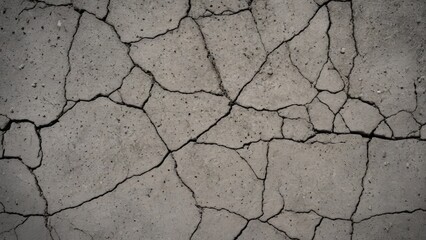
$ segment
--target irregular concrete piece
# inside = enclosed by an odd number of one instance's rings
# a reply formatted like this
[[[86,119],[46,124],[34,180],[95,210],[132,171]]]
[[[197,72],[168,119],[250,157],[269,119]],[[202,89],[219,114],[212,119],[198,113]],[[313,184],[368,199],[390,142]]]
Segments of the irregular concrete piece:
[[[195,22],[189,18],[185,18],[181,23],[179,28],[166,34],[154,39],[145,39],[133,44],[130,49],[130,54],[133,60],[137,63],[144,69],[151,71],[155,77],[155,80],[165,88],[171,90],[189,93],[202,90],[216,93],[220,93],[219,84],[219,77],[216,73],[212,64],[208,57],[208,53],[205,47],[202,36]]]
[[[205,0],[194,0],[196,1],[191,1],[191,8],[189,14],[191,16],[195,18],[197,18],[201,16],[207,16],[213,14],[220,14],[230,12],[235,12],[248,8],[248,2],[245,0],[229,0],[225,1]]]
[[[116,103],[121,103],[122,105],[123,101],[121,95],[118,90],[116,91],[115,91],[107,97],[111,100]]]
[[[386,122],[387,121],[382,121],[378,126],[374,132],[375,135],[379,136],[388,137],[386,138],[391,138],[393,135],[392,131],[389,126]]]
[[[200,215],[190,191],[184,186],[175,173],[173,160],[169,156],[161,166],[144,175],[131,178],[120,185],[113,191],[99,198],[84,204],[77,208],[66,210],[54,215],[49,220],[59,239],[79,239],[85,235],[90,239],[189,239],[200,219]]]
[[[49,203],[49,212],[54,212],[61,209],[77,205],[96,196],[106,192],[128,176],[145,172],[160,163],[167,151],[166,147],[157,134],[154,127],[146,115],[140,110],[115,104],[106,98],[99,98],[91,102],[81,102],[62,116],[59,122],[48,128],[41,129],[40,133],[42,138],[43,160],[41,167],[34,171]]]
[[[289,40],[307,26],[309,21],[314,15],[318,7],[313,0],[287,0],[283,1],[279,0],[257,0],[252,2],[252,9],[255,20],[256,20],[259,31],[267,51],[270,52],[285,40]]]
[[[11,119],[29,119],[37,125],[46,124],[56,119],[65,104],[64,93],[64,80],[68,70],[67,54],[78,20],[78,13],[69,7],[34,8],[30,11],[24,11],[17,17],[20,11],[20,1],[2,1],[2,8],[3,14],[0,15],[0,44],[1,48],[0,61],[0,114],[7,116]],[[63,22],[62,28],[58,28],[56,24],[59,20]]]
[[[69,110],[75,106],[76,102],[72,101],[67,101],[65,107],[64,105],[63,113],[67,112]]]
[[[336,93],[342,90],[345,86],[339,74],[329,60],[324,66],[320,74],[317,82],[315,86],[318,90],[324,90],[328,91],[332,93]]]
[[[17,157],[21,159],[23,163],[32,168],[37,167],[40,163],[41,158],[40,145],[40,141],[36,132],[35,126],[31,123],[25,122],[20,123],[12,123],[10,129],[4,134],[4,138],[3,142],[4,146],[4,155],[10,157]]]
[[[426,124],[426,104],[423,103],[426,103],[426,76],[421,76],[415,80],[417,102],[417,106],[415,112],[414,110],[413,115],[417,121],[423,124]]]
[[[354,217],[355,221],[367,218],[373,215],[377,214],[418,209],[419,208],[426,209],[426,185],[418,183],[424,183],[426,178],[426,163],[424,160],[426,157],[426,142],[415,140],[413,139],[393,141],[373,138],[369,144],[369,165],[367,173],[364,180],[364,191]]]
[[[91,13],[96,15],[97,18],[103,18],[105,17],[107,13],[107,9],[109,1],[110,0],[89,0],[91,1],[83,0],[72,0],[73,6],[78,9],[83,9]]]
[[[2,233],[13,229],[20,224],[26,220],[26,218],[16,214],[0,213],[0,233]]]
[[[327,33],[329,22],[327,8],[324,7],[319,10],[306,29],[289,42],[290,56],[292,61],[306,78],[311,82],[315,83],[320,74],[321,70],[327,61],[328,45],[328,38]],[[332,77],[329,74],[325,73],[324,77]]]
[[[352,239],[357,240],[374,240],[387,239],[391,240],[406,239],[426,239],[426,212],[422,211],[417,211],[410,214],[408,213],[392,214],[375,217],[362,222],[354,224],[353,237]]]
[[[55,5],[61,5],[68,4],[73,3],[71,2],[75,0],[43,0],[43,2],[48,4]]]
[[[349,218],[357,203],[358,197],[362,189],[360,183],[365,171],[367,158],[367,140],[355,135],[336,136],[332,135],[319,135],[306,143],[298,143],[286,140],[274,140],[270,143],[268,173],[265,184],[264,203],[264,213],[263,218],[267,218],[277,213],[285,202],[285,209],[296,211],[308,211],[313,210],[324,216],[335,218]]]
[[[318,94],[318,99],[329,107],[333,112],[333,113],[337,113],[341,108],[346,101],[347,100],[347,96],[345,92],[343,91],[334,94],[326,91],[323,91]]]
[[[173,154],[177,163],[177,170],[179,175],[189,188],[193,190],[197,203],[203,206],[218,208],[224,208],[240,214],[249,219],[259,217],[261,212],[263,181],[257,179],[256,176],[240,156],[233,150],[227,148],[214,145],[209,145],[190,143],[178,151]]]
[[[290,106],[285,108],[278,111],[278,114],[282,117],[292,119],[303,119],[307,121],[310,121],[308,112],[305,106],[301,106],[295,105],[294,106]]]
[[[351,238],[351,233],[352,229],[351,222],[349,221],[337,220],[323,219],[323,220],[316,230],[315,237],[313,240],[350,240]]]
[[[339,113],[335,115],[335,117],[333,125],[333,132],[340,133],[349,133],[350,131],[343,119],[340,113]]]
[[[148,98],[153,84],[152,77],[145,73],[139,68],[135,67],[125,79],[124,77],[123,83],[120,89],[118,90],[122,99],[124,103],[138,107],[142,107]]]
[[[160,135],[164,140],[169,148],[173,150],[177,149],[206,130],[220,118],[225,115],[228,110],[228,100],[224,97],[217,96],[206,93],[183,94],[165,91],[155,84],[151,92],[151,96],[145,106],[145,110],[155,125]]]
[[[285,212],[285,211],[267,221],[277,228],[285,232],[289,237],[296,238],[302,240],[311,240],[314,235],[316,225],[321,221],[321,217],[312,212],[308,213],[301,213]]]
[[[246,109],[236,105],[232,109],[229,115],[221,120],[208,131],[199,137],[197,141],[205,143],[214,143],[232,148],[241,148],[245,144],[262,140],[267,141],[273,138],[282,137],[281,129],[282,119],[276,112],[262,111],[257,111],[253,109]]]
[[[383,117],[380,113],[375,107],[356,99],[348,99],[343,107],[340,112],[345,122],[350,130],[354,132],[361,132],[366,134],[370,134],[378,125],[383,119]]]
[[[403,110],[410,112],[416,109],[416,97],[413,81],[425,73],[426,58],[424,56],[424,47],[422,43],[426,42],[424,14],[426,7],[421,1],[412,0],[402,3],[397,0],[362,1],[358,0],[353,2],[355,33],[359,54],[355,60],[355,65],[350,78],[350,96],[359,97],[369,102],[374,102],[385,116],[389,116]]]
[[[44,217],[38,216],[32,216],[27,219],[23,224],[17,227],[15,231],[16,233],[17,239],[22,240],[41,239],[45,240],[49,240],[51,239],[49,230],[46,228],[45,221]]]
[[[178,27],[180,21],[186,14],[189,9],[188,0],[178,0],[166,2],[161,2],[153,0],[145,0],[141,1],[135,0],[111,0],[109,6],[110,11],[106,20],[114,26],[123,42],[131,42],[139,40],[142,38],[152,38],[156,36]]]
[[[284,123],[282,127],[282,133],[285,139],[291,139],[297,141],[302,141],[306,140],[310,137],[315,134],[312,124],[304,119],[283,119]]]
[[[201,223],[191,239],[196,240],[220,240],[235,239],[235,238],[247,223],[248,221],[234,214],[232,214],[224,210],[219,211],[211,209],[204,209],[202,214],[202,218]]]
[[[397,114],[386,119],[386,122],[392,130],[394,138],[395,137],[403,138],[406,137],[415,136],[419,136],[420,124],[415,121],[412,114],[404,111],[402,111]]]
[[[266,52],[263,47],[259,34],[257,32],[256,26],[250,11],[245,11],[238,14],[226,16],[218,16],[200,19],[199,23],[206,40],[207,46],[215,60],[216,66],[220,74],[222,80],[223,86],[227,91],[230,98],[234,99],[245,84],[251,80],[266,58]]]
[[[249,164],[258,178],[264,179],[266,174],[267,158],[267,152],[268,144],[269,143],[260,141],[260,142],[251,143],[251,144],[245,146],[241,149],[237,150],[238,154]]]
[[[257,220],[254,220],[249,222],[247,226],[239,237],[238,240],[255,240],[259,239],[278,240],[290,240],[290,238],[283,233],[280,232],[270,225],[266,223],[261,222]]]
[[[344,2],[331,1],[327,5],[330,17],[331,25],[328,33],[330,38],[330,45],[329,52],[330,58],[336,68],[339,72],[345,76],[348,76],[353,66],[353,60],[357,53],[356,54],[355,42],[353,36],[353,28],[351,4],[350,2]]]
[[[112,92],[120,86],[123,78],[128,74],[132,66],[132,62],[127,54],[128,48],[120,42],[118,37],[112,28],[91,14],[84,12],[80,20],[80,24],[76,34],[69,54],[71,71],[67,77],[66,89],[67,99],[76,101],[80,99],[89,100],[99,94],[106,95]]]
[[[314,99],[308,106],[307,108],[309,113],[310,119],[312,124],[316,130],[325,131],[329,131],[331,132],[333,128],[334,115],[332,111],[324,104],[317,99]]]
[[[0,115],[0,129],[5,129],[5,127],[9,124],[10,120],[9,118],[3,115]]]
[[[310,102],[315,96],[317,92],[309,82],[300,74],[294,65],[290,61],[288,46],[285,43],[271,54],[270,54],[266,62],[259,72],[254,78],[243,90],[237,100],[240,104],[253,107],[257,109],[266,109],[275,110],[297,104],[302,105]]]
[[[37,186],[36,180],[26,166],[17,159],[0,159],[0,201],[3,206],[5,211],[23,214],[44,214],[45,202],[41,196]]]

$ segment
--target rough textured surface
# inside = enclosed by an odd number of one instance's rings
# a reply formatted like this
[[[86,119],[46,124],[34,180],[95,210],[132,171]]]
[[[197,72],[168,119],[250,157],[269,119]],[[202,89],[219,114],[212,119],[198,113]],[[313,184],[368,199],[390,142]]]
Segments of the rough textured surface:
[[[290,56],[295,66],[300,70],[301,74],[311,82],[316,82],[324,65],[327,61],[328,40],[327,35],[327,30],[329,25],[329,21],[327,9],[323,7],[318,12],[312,20],[311,24],[301,33],[289,42]]]
[[[312,239],[317,240],[350,240],[351,238],[351,233],[352,229],[350,221],[337,220],[323,219],[320,225],[317,227],[315,237]]]
[[[182,21],[180,28],[153,39],[146,39],[131,45],[130,54],[135,62],[139,64],[142,68],[152,72],[159,83],[164,87],[170,90],[185,92],[204,91],[219,93],[219,77],[215,70],[213,65],[209,59],[207,50],[204,45],[201,33],[197,25],[193,20],[187,18]]]
[[[214,59],[225,89],[231,99],[235,98],[243,86],[252,79],[258,69],[266,58],[266,53],[264,49],[259,35],[257,32],[255,23],[251,14],[248,10],[241,13],[229,16],[206,18],[200,20],[199,22],[206,39],[207,47],[211,52]]]
[[[392,240],[403,239],[424,239],[426,236],[426,211],[418,211],[411,214],[406,213],[386,215],[375,217],[365,221],[358,224],[354,224],[353,240],[365,240],[363,239],[371,240],[388,239]]]
[[[41,158],[40,145],[40,141],[35,128],[33,124],[26,122],[20,123],[12,123],[10,129],[4,134],[3,139],[4,156],[11,157],[17,157],[21,159],[26,166],[33,168],[39,165]]]
[[[250,221],[247,226],[244,230],[242,234],[236,239],[243,240],[255,240],[260,239],[279,240],[289,240],[290,238],[270,225],[266,224],[268,223],[263,223],[259,221]]]
[[[357,48],[360,54],[355,58],[355,66],[350,78],[350,92],[352,96],[357,96],[369,101],[374,102],[386,117],[401,110],[412,111],[416,108],[416,100],[414,80],[425,74],[424,42],[426,41],[424,12],[426,11],[426,4],[416,0],[408,0],[401,3],[395,0],[390,1],[386,0],[364,2],[360,0],[355,0],[353,4],[355,31],[355,38],[357,42]]]
[[[319,138],[310,139],[310,143],[297,143],[287,140],[272,140],[268,154],[269,162],[264,197],[264,218],[276,214],[284,203],[284,209],[296,211],[308,211],[313,210],[322,215],[334,218],[349,218],[357,203],[357,197],[361,192],[361,181],[366,167],[367,155],[366,151],[367,145],[365,140],[358,136],[330,136],[324,135]]]
[[[0,0],[0,240],[123,239],[253,239],[298,239],[302,240],[337,239],[426,239],[426,164],[426,77],[425,44],[426,2],[422,0],[167,0]]]
[[[277,138],[282,136],[280,131],[282,120],[277,113],[265,111],[258,111],[251,109],[246,109],[235,105],[232,109],[229,115],[222,119],[208,131],[201,136],[198,140],[199,142],[210,143],[214,143],[232,148],[241,148],[245,144],[262,140],[270,140],[273,138]]]
[[[91,1],[83,0],[72,0],[72,3],[74,7],[79,9],[83,9],[91,13],[97,15],[95,16],[99,18],[103,18],[106,17],[108,4],[110,0],[89,0]]]
[[[198,204],[209,207],[224,208],[240,214],[247,218],[255,218],[261,216],[262,192],[263,187],[262,181],[258,180],[245,161],[240,157],[236,151],[213,145],[196,144],[190,143],[178,151],[174,154],[177,164],[177,170],[182,179],[193,191]]]
[[[356,99],[349,99],[345,104],[340,112],[345,122],[350,130],[354,132],[360,132],[369,134],[374,130],[383,119],[383,117],[380,113],[378,109],[366,103]]]
[[[286,44],[284,44],[271,54],[270,54],[266,62],[254,78],[243,90],[237,101],[243,105],[253,107],[257,109],[266,109],[275,110],[295,104],[305,104],[310,102],[316,95],[316,91],[312,86],[309,81],[305,79],[291,62],[288,47]]]
[[[248,1],[244,0],[229,0],[225,1],[209,0],[193,0],[195,1],[191,1],[191,8],[189,14],[191,16],[196,18],[202,16],[208,16],[214,14],[218,14],[231,12],[235,12],[248,8]]]
[[[177,149],[191,139],[196,137],[206,130],[228,111],[227,102],[227,98],[212,95],[207,93],[185,94],[167,92],[163,90],[158,86],[154,86],[150,98],[145,107],[146,110],[159,132],[170,149]]]
[[[253,1],[252,8],[253,14],[258,25],[258,28],[267,50],[269,52],[275,48],[283,41],[291,38],[301,31],[305,27],[316,12],[317,6],[313,0],[288,0],[284,1],[276,0],[258,0]]]
[[[201,223],[191,239],[198,240],[219,240],[234,239],[243,228],[247,222],[246,220],[236,215],[223,210],[219,211],[207,208],[203,210]]]
[[[110,11],[106,20],[114,26],[123,42],[128,42],[140,40],[142,38],[152,38],[174,28],[178,27],[181,18],[185,16],[189,8],[187,0],[180,0],[161,2],[154,0],[145,0],[141,1],[135,0],[110,0],[109,7]]]
[[[152,87],[153,83],[152,77],[145,73],[139,68],[135,67],[126,78],[123,79],[123,83],[120,89],[118,90],[120,98],[123,102],[129,105],[140,107],[146,102],[150,95],[150,91]]]
[[[287,212],[283,212],[278,215],[272,218],[268,222],[270,223],[279,229],[287,233],[289,237],[305,240],[311,239],[314,235],[316,225],[320,223],[321,217],[312,212],[308,213],[299,213]]]
[[[18,13],[24,8],[26,4],[15,6],[16,1],[2,1],[0,19],[0,43],[1,49],[0,62],[0,113],[12,119],[30,119],[37,125],[46,124],[57,118],[65,104],[64,95],[64,88],[65,76],[69,68],[67,58],[67,52],[70,47],[72,38],[77,26],[78,14],[67,7],[41,8],[37,6],[31,11],[25,11],[17,18]],[[59,29],[56,25],[59,20],[64,24]]]
[[[180,180],[175,173],[173,160],[169,156],[159,168],[153,170],[148,174],[132,178],[120,185],[113,191],[95,200],[73,209],[66,210],[49,219],[50,224],[55,230],[58,239],[95,239],[188,239],[196,227],[201,215],[195,205],[195,201],[192,197],[190,192]],[[102,218],[102,224],[98,224],[100,220],[97,216]]]
[[[126,46],[119,41],[118,37],[112,28],[92,15],[87,13],[83,13],[70,52],[70,71],[66,81],[66,89],[67,99],[73,100],[77,100],[81,99],[88,100],[100,94],[107,95],[116,89],[120,86],[123,78],[127,75],[130,70],[132,63],[128,55]]]
[[[61,117],[60,121],[51,128],[42,129],[41,133],[43,153],[43,161],[41,167],[34,171],[49,203],[49,212],[54,212],[61,209],[77,205],[105,192],[113,187],[128,176],[142,173],[159,164],[166,153],[166,147],[157,134],[152,124],[144,113],[135,109],[117,105],[105,98],[99,98],[92,102],[81,102]],[[66,183],[62,181],[65,177]]]
[[[363,182],[364,186],[364,190],[357,210],[353,218],[359,220],[364,219],[377,214],[402,211],[410,211],[421,208],[426,209],[426,185],[421,183],[426,182],[426,162],[424,161],[426,157],[426,143],[423,141],[419,141],[411,139],[395,141],[384,140],[373,138],[369,144],[369,161],[368,170]],[[382,201],[385,197],[386,201]]]
[[[45,202],[40,194],[35,177],[19,159],[0,159],[0,202],[6,212],[12,212],[22,214],[41,214],[44,212]]]

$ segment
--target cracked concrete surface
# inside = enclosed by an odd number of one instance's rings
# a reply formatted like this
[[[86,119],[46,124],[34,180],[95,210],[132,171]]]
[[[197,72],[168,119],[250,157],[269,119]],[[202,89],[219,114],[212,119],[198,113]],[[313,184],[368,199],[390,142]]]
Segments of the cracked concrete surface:
[[[173,1],[137,0],[0,0],[0,239],[26,240],[103,239],[286,239],[314,240],[327,239],[426,239],[426,70],[425,43],[426,3],[421,0],[228,0],[179,0]]]

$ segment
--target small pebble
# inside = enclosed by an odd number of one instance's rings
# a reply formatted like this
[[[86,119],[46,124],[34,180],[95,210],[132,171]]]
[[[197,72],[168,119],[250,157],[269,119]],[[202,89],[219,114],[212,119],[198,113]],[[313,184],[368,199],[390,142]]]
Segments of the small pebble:
[[[31,87],[32,86],[34,89],[37,85],[37,83],[32,83]]]
[[[341,54],[344,54],[346,50],[345,48],[341,48],[340,51]]]
[[[60,27],[62,26],[62,22],[59,20],[58,19],[57,26]]]
[[[17,67],[21,70],[25,67],[25,66],[26,65],[22,64]]]

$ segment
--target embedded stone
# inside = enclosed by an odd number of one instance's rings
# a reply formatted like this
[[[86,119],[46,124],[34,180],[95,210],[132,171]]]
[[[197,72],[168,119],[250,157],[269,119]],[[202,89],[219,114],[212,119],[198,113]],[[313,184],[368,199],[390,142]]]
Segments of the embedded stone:
[[[315,86],[318,90],[324,90],[328,91],[332,93],[336,93],[342,90],[343,90],[344,86],[345,86],[339,74],[329,60],[324,66],[320,74]]]

